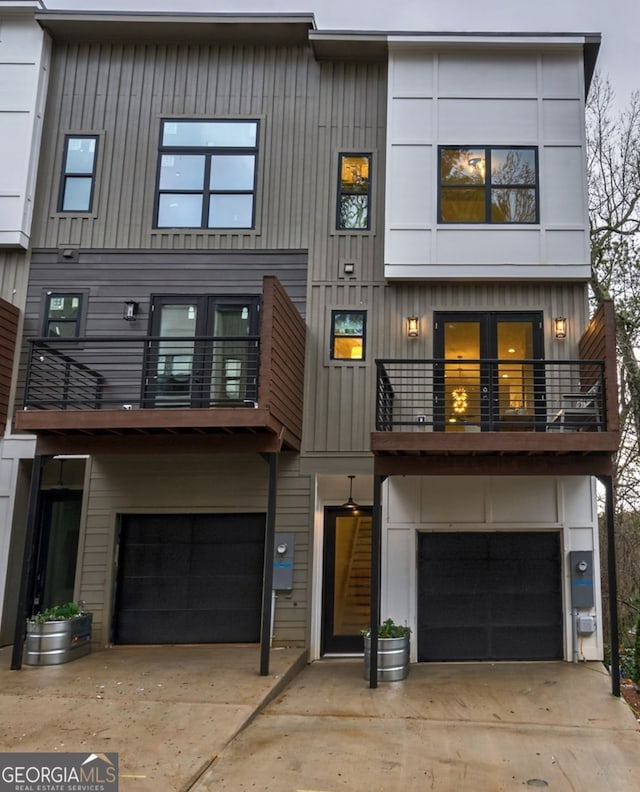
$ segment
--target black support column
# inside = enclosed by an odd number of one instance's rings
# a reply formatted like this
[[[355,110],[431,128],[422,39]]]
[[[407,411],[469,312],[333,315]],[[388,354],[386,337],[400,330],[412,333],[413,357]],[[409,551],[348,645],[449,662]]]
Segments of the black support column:
[[[620,698],[620,667],[619,644],[618,614],[617,605],[617,579],[615,533],[615,506],[613,477],[609,475],[598,477],[605,488],[606,496],[605,514],[607,533],[608,581],[609,607],[609,619],[610,627],[609,631],[611,663],[611,678],[612,694]]]
[[[374,690],[378,685],[378,628],[381,616],[381,544],[382,522],[382,507],[381,496],[382,484],[387,476],[374,475],[371,556],[371,588],[370,611],[370,652],[369,687]]]
[[[36,454],[33,464],[30,486],[29,505],[25,537],[20,590],[18,601],[11,666],[11,670],[20,670],[22,665],[22,655],[24,646],[26,626],[26,620],[30,615],[37,557],[37,548],[39,540],[40,513],[40,489],[44,465],[53,457]]]
[[[272,602],[273,576],[273,561],[275,540],[276,508],[278,468],[278,454],[274,453],[262,454],[269,465],[269,479],[267,513],[265,532],[263,583],[260,652],[260,675],[265,676],[269,675],[270,644],[271,640]]]

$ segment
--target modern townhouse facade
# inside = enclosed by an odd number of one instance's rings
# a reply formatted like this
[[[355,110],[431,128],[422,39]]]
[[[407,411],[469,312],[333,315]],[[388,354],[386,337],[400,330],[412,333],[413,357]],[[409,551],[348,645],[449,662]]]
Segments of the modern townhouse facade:
[[[361,629],[387,616],[413,628],[412,661],[601,658],[603,647],[595,478],[609,479],[618,438],[613,314],[608,304],[589,317],[589,240],[586,195],[584,105],[600,39],[582,34],[408,34],[317,31],[311,15],[76,14],[41,11],[34,16],[51,41],[51,66],[34,214],[13,432],[36,439],[29,498],[22,497],[27,551],[20,560],[23,612],[66,598],[83,599],[94,614],[95,643],[261,642],[264,671],[270,645],[307,646],[310,658],[362,651]]]

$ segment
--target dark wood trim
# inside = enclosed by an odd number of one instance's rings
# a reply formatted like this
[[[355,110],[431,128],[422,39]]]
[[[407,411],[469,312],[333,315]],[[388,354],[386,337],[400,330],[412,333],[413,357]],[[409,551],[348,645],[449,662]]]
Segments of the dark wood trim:
[[[174,435],[170,434],[156,435],[143,434],[125,435],[39,435],[36,444],[37,453],[54,455],[59,454],[192,454],[267,453],[293,450],[284,445],[283,438],[276,434],[267,433],[255,434],[211,434]]]
[[[598,454],[617,451],[620,435],[616,432],[485,432],[469,433],[447,432],[372,432],[371,437],[371,449],[374,454],[462,454],[470,456],[476,454]]]
[[[617,377],[616,322],[614,303],[609,300],[602,303],[597,310],[579,342],[579,350],[580,358],[586,360],[604,360],[605,411],[606,425],[609,432],[620,432]]]
[[[379,475],[507,475],[611,475],[613,468],[613,458],[611,454],[600,454],[587,456],[572,455],[556,456],[541,455],[537,456],[444,456],[440,455],[422,456],[375,456],[374,461],[374,474]]]
[[[8,418],[9,398],[15,357],[18,325],[20,313],[18,308],[12,304],[0,298],[0,433],[4,432]]]

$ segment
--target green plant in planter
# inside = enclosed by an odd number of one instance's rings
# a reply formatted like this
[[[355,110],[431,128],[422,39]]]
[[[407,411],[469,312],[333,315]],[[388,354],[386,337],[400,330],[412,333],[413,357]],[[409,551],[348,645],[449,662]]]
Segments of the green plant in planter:
[[[72,619],[84,615],[82,604],[77,604],[73,602],[53,606],[38,613],[32,616],[30,621],[40,624],[51,621],[56,621]]]
[[[378,626],[378,638],[397,638],[409,636],[411,633],[411,628],[405,625],[396,625],[392,619],[388,618],[383,623]],[[366,637],[370,637],[371,632],[369,628],[362,631],[362,635]]]

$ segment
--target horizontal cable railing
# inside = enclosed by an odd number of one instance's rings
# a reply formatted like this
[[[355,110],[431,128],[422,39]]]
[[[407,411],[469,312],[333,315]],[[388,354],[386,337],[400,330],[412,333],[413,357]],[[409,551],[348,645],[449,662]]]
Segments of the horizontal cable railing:
[[[604,390],[604,362],[596,360],[565,360],[561,361],[476,359],[452,360],[410,360],[389,359],[377,360],[376,417],[376,431],[551,431],[604,430],[606,426]]]
[[[260,343],[258,336],[224,337],[129,337],[28,338],[28,358],[26,370],[24,404],[25,409],[95,409],[180,408],[226,406],[257,406]]]

